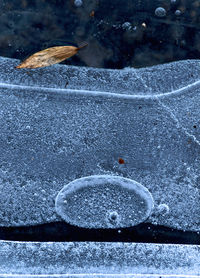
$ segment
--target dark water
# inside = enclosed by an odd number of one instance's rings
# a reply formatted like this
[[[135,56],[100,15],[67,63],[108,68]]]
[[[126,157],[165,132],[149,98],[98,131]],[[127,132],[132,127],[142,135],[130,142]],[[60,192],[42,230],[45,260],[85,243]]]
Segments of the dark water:
[[[66,242],[73,241],[82,241],[113,242],[144,242],[148,243],[179,244],[193,244],[200,245],[200,234],[196,232],[182,231],[161,226],[157,226],[149,224],[144,223],[131,228],[115,229],[88,229],[80,228],[62,222],[52,223],[40,225],[25,227],[12,227],[8,228],[0,227],[0,240],[34,241],[62,241]]]
[[[63,63],[74,65],[108,68],[141,67],[164,63],[179,60],[200,58],[200,0],[194,0],[111,0],[12,0],[4,1],[0,0],[0,50],[1,56],[23,59],[37,51],[51,46],[62,45],[77,45],[84,41],[89,43],[88,47],[83,50],[77,55]]]

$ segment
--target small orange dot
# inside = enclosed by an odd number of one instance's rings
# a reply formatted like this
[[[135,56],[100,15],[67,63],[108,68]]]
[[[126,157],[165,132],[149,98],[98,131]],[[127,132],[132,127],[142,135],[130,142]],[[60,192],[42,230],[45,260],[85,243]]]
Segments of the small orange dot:
[[[124,164],[126,162],[121,158],[118,159],[119,164]]]
[[[95,13],[94,9],[92,12],[91,10],[90,17],[94,17]]]

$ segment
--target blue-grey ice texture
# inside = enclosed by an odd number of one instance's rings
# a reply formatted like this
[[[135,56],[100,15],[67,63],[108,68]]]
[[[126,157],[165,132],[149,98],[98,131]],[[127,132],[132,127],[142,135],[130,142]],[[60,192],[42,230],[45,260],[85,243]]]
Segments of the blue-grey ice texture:
[[[122,70],[112,70],[56,65],[51,67],[33,70],[14,69],[20,61],[1,57],[0,62],[0,169],[0,184],[1,188],[0,209],[0,226],[7,226],[31,225],[63,220],[55,210],[55,198],[65,185],[77,179],[94,175],[107,175],[123,177],[137,182],[147,188],[152,195],[154,202],[154,209],[146,222],[187,230],[196,231],[200,229],[200,176],[199,172],[200,158],[200,124],[199,120],[200,94],[200,76],[199,72],[200,64],[199,60],[181,61],[142,69],[126,68]],[[124,164],[119,164],[119,158],[124,159]]]
[[[42,277],[48,278],[52,277],[62,278],[63,277],[76,278],[117,278],[115,277],[124,278],[142,278],[146,277],[151,278],[159,277],[172,278],[178,277],[197,278],[200,273],[200,264],[199,247],[191,245],[181,245],[136,243],[88,242],[18,242],[0,241],[0,278],[7,277],[16,278],[14,277],[29,278],[33,277],[37,278]]]
[[[134,226],[143,222],[149,217],[153,208],[153,200],[149,191],[142,185],[130,179],[117,176],[107,175],[95,175],[92,176],[81,178],[71,182],[62,189],[57,196],[56,201],[56,211],[66,222],[80,227],[91,228],[118,228]]]

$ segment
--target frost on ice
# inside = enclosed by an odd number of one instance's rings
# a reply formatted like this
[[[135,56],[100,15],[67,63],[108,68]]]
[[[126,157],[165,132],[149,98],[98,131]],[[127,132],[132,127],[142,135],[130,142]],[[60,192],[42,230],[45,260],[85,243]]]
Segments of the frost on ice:
[[[168,278],[183,277],[199,277],[200,262],[199,255],[199,246],[178,244],[162,244],[140,243],[110,242],[29,242],[1,241],[0,247],[1,253],[1,262],[0,273],[1,277],[80,277],[107,277],[130,278],[137,277],[141,278],[146,277],[163,277]]]
[[[200,207],[200,176],[199,172],[200,158],[199,110],[200,102],[199,60],[183,61],[141,69],[128,68],[121,70],[112,70],[56,65],[49,68],[34,70],[29,75],[25,69],[20,71],[14,68],[20,62],[14,59],[0,58],[0,154],[0,185],[1,189],[0,208],[0,226],[33,225],[62,220],[55,207],[55,199],[59,192],[68,184],[83,177],[107,175],[130,179],[142,185],[151,192],[154,202],[154,207],[146,222],[180,229],[198,231],[200,227],[199,215]],[[134,224],[133,211],[131,202],[128,211],[121,212],[126,204],[120,201],[120,206],[107,207],[105,215],[107,225],[115,225],[130,215]],[[94,203],[92,208],[96,213],[97,209]],[[102,194],[104,187],[99,188]],[[108,194],[113,194],[111,188]],[[127,225],[132,224],[127,219]],[[147,216],[147,209],[143,212]]]
[[[64,187],[59,193],[56,199],[56,209],[58,214],[66,221],[79,227],[92,228],[114,228],[134,226],[146,220],[149,216],[153,207],[153,200],[151,194],[145,187],[138,183],[129,179],[115,176],[103,175],[91,176],[75,180]]]

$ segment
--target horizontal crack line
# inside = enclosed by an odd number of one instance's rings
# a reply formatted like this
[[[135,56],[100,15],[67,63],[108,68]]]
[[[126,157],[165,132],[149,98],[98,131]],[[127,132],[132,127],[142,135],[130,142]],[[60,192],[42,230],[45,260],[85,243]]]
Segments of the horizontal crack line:
[[[85,95],[94,96],[98,96],[111,97],[123,99],[134,99],[132,100],[139,99],[152,99],[152,100],[160,98],[164,98],[168,96],[176,95],[182,93],[183,93],[187,90],[195,87],[199,85],[200,85],[200,80],[194,82],[193,83],[176,90],[175,90],[161,94],[148,94],[140,95],[142,94],[135,95],[131,95],[124,93],[115,93],[104,91],[98,91],[94,90],[94,91],[90,90],[74,89],[58,88],[38,86],[19,85],[13,84],[4,83],[0,83],[0,88],[11,89],[15,89],[26,90],[30,91],[31,90],[38,90],[41,92],[46,93],[50,92],[55,93],[66,94],[64,95],[71,94],[75,94],[82,95],[87,96]],[[153,89],[149,88],[150,92]]]

